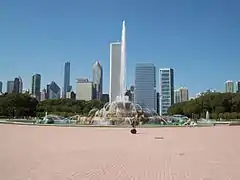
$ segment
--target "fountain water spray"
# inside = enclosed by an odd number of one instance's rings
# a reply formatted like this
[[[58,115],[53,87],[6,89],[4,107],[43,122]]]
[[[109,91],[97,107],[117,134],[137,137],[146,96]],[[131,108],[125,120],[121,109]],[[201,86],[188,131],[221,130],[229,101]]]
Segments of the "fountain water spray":
[[[124,105],[125,103],[125,89],[126,85],[125,81],[126,73],[126,32],[125,21],[123,21],[122,28],[121,46],[121,61],[120,78],[120,99],[123,103]]]

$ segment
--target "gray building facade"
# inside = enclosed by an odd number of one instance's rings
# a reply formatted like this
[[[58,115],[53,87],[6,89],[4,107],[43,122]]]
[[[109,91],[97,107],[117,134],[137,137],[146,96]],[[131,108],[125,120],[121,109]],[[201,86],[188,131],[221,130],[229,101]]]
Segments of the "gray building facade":
[[[148,108],[156,111],[156,69],[154,65],[155,64],[145,63],[140,63],[136,65],[135,72],[135,88],[134,99],[135,104],[139,104],[143,108]]]
[[[14,81],[7,81],[7,93],[12,93],[14,88]]]

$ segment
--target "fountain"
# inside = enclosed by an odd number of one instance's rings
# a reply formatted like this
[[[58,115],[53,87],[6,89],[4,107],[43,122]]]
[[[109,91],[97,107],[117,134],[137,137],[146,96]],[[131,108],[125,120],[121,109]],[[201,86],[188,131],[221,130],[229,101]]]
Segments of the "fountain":
[[[37,122],[36,120],[36,124],[74,124],[77,122],[72,119],[65,118],[57,115],[51,114],[49,114],[45,113],[45,117],[44,115],[43,119],[39,119]]]
[[[103,108],[99,110],[97,109],[93,109],[89,112],[88,117],[88,121],[90,124],[107,125],[117,125],[122,124],[126,125],[130,125],[134,128],[130,131],[135,135],[136,131],[135,127],[142,121],[142,122],[147,118],[148,120],[153,119],[161,119],[154,111],[150,110],[147,108],[143,109],[140,105],[132,103],[129,99],[128,96],[125,96],[126,79],[126,31],[125,22],[124,20],[122,26],[121,47],[121,58],[119,79],[120,85],[120,92],[119,94],[113,102],[106,103]]]
[[[206,113],[206,120],[210,120],[209,119],[210,116],[208,110]]]

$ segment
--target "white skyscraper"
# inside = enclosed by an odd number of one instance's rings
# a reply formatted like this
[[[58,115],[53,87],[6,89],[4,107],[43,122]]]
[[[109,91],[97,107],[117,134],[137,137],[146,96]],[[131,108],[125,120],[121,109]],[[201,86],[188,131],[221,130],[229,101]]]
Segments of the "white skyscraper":
[[[120,84],[121,86],[120,82],[121,64],[121,43],[119,42],[115,42],[110,44],[110,75],[109,96],[109,102],[115,101],[118,95],[119,97],[121,89]]]

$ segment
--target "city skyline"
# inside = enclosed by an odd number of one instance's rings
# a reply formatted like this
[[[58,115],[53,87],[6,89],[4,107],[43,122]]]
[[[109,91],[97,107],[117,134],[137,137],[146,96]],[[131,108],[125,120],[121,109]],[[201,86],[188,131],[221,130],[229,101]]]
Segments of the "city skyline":
[[[238,32],[240,16],[237,8],[240,2],[230,3],[222,0],[216,1],[184,4],[177,2],[141,2],[133,14],[132,9],[136,4],[123,0],[119,5],[97,2],[97,9],[89,2],[80,4],[79,2],[63,3],[56,7],[54,3],[41,2],[40,6],[35,2],[29,2],[28,6],[22,6],[22,3],[16,1],[10,6],[9,2],[4,2],[4,6],[2,26],[0,33],[4,35],[1,39],[1,63],[0,79],[3,83],[3,89],[6,90],[6,81],[21,76],[24,83],[24,89],[31,87],[31,76],[35,73],[42,74],[42,87],[53,80],[62,87],[63,62],[70,60],[72,65],[72,81],[79,77],[91,76],[91,65],[95,60],[99,60],[104,68],[104,74],[103,93],[108,92],[109,72],[109,43],[120,38],[119,35],[122,19],[126,19],[128,23],[129,42],[127,47],[128,59],[128,72],[127,81],[129,86],[134,83],[134,67],[137,62],[147,62],[155,64],[156,68],[169,67],[176,69],[175,86],[185,86],[189,88],[191,96],[208,88],[213,88],[219,91],[225,90],[222,83],[228,79],[236,80],[240,79],[238,73],[238,61],[240,55],[238,51],[240,36]],[[121,6],[126,3],[124,12],[120,11]],[[231,68],[231,72],[225,73],[225,67]],[[64,7],[67,13],[63,13],[60,9]],[[109,9],[115,9],[116,13],[112,13]],[[85,7],[81,12],[78,7]],[[54,15],[50,9],[55,8]],[[44,11],[44,17],[40,14]],[[52,21],[48,21],[49,17]]]

